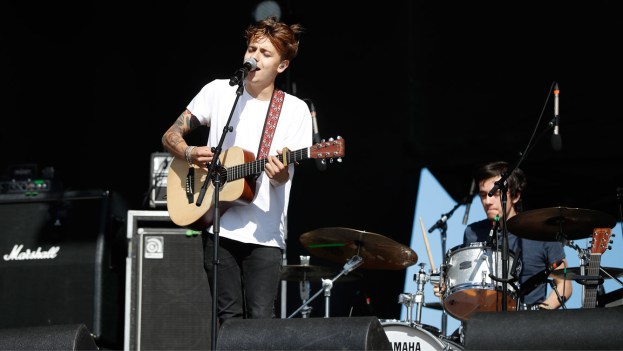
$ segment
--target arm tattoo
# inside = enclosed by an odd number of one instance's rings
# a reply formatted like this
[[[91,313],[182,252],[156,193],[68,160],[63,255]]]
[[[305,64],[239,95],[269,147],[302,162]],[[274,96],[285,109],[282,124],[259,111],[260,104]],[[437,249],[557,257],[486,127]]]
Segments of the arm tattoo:
[[[174,123],[169,129],[162,137],[163,142],[166,140],[170,145],[175,146],[184,141],[183,136],[187,134],[201,125],[199,121],[189,110],[185,110],[177,119]]]

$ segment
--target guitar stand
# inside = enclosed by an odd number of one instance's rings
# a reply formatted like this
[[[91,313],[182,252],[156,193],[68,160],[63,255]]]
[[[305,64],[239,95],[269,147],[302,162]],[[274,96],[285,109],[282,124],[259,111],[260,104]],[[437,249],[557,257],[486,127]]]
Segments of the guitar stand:
[[[307,306],[324,291],[325,294],[325,318],[329,318],[330,293],[333,285],[333,282],[343,275],[346,275],[350,272],[358,267],[363,263],[363,259],[361,256],[355,255],[344,265],[342,271],[336,276],[332,279],[322,279],[322,288],[310,298],[303,303],[300,307],[289,316],[286,318],[290,319],[301,311],[311,309]]]

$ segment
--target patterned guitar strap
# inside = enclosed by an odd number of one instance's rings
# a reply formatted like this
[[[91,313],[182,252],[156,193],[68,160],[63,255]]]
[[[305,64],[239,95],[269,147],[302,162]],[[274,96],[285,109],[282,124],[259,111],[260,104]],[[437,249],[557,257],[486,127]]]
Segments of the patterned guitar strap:
[[[283,91],[275,89],[272,96],[271,102],[268,109],[264,126],[262,136],[257,154],[257,159],[262,159],[267,158],[270,151],[270,149],[281,111],[285,95]]]

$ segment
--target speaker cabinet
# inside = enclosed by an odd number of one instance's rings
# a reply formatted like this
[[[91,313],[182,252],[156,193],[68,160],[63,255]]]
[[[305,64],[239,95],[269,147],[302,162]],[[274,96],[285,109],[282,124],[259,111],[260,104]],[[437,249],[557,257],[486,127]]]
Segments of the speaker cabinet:
[[[220,328],[217,340],[217,350],[385,350],[392,351],[392,346],[377,317],[337,317],[335,318],[307,318],[285,319],[231,319],[224,322]]]
[[[623,334],[621,334],[621,324],[623,320],[623,307],[608,308],[524,311],[475,313],[467,322],[464,329],[465,341],[465,350],[621,350],[623,346]]]
[[[114,345],[115,329],[119,325],[119,346],[121,346],[121,324],[123,320],[123,307],[115,317],[116,307],[124,305],[118,299],[124,296],[112,290],[116,287],[119,292],[123,291],[123,266],[115,272],[111,264],[111,249],[109,221],[109,192],[94,190],[88,191],[47,194],[31,198],[24,198],[19,201],[0,201],[0,328],[16,328],[71,324],[84,324],[98,339],[103,338]],[[105,293],[104,285],[111,293]]]
[[[18,328],[10,329],[0,329],[0,350],[39,350],[43,351],[56,350],[99,350],[92,336],[87,328],[84,324],[79,324],[75,325],[57,325],[41,327]]]
[[[131,246],[127,264],[128,270],[126,282],[126,327],[125,350],[208,350],[211,345],[211,296],[208,283],[208,279],[203,267],[203,248],[201,234],[178,227],[171,222],[167,211],[128,211],[128,236]]]

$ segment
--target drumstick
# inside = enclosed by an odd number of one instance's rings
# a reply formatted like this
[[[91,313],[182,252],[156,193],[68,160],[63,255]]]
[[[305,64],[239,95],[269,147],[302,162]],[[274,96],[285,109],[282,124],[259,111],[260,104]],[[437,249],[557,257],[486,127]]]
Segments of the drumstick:
[[[437,273],[436,268],[436,266],[434,264],[429,245],[425,228],[423,224],[422,218],[420,216],[420,222],[422,230],[423,237],[427,252],[430,264],[431,264],[432,270],[433,273]]]

